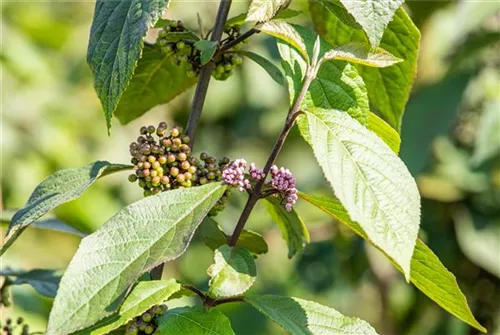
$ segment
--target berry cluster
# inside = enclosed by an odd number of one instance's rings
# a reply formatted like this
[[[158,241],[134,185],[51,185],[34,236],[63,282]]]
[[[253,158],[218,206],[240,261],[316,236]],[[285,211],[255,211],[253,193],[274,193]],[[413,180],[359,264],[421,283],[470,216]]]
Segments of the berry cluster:
[[[241,191],[249,190],[252,189],[252,180],[254,183],[265,178],[265,174],[263,169],[257,168],[254,163],[251,163],[249,167],[248,173],[245,173],[247,162],[243,159],[238,159],[230,163],[222,174],[222,180],[229,185],[237,188]],[[264,184],[268,187],[263,191],[272,194],[279,194],[283,200],[284,206],[287,211],[291,211],[293,206],[298,198],[295,186],[295,179],[290,171],[284,168],[279,168],[275,165],[273,165],[270,170],[271,180]]]
[[[271,178],[270,184],[273,188],[279,191],[284,200],[286,200],[285,207],[286,211],[290,211],[298,198],[297,193],[298,192],[295,186],[295,179],[292,174],[288,169],[284,169],[283,167],[279,168],[275,165],[273,165],[270,170],[272,179]]]
[[[140,187],[144,189],[144,195],[148,196],[152,194],[156,194],[169,189],[182,187],[188,187],[192,186],[193,179],[197,170],[196,162],[191,156],[191,150],[188,144],[191,139],[187,136],[182,134],[182,128],[178,127],[173,127],[167,134],[167,123],[161,122],[157,128],[151,125],[147,127],[143,126],[140,130],[141,136],[137,137],[137,142],[130,143],[130,153],[132,156],[131,162],[134,164],[136,173],[129,176],[129,181],[134,182],[138,181]],[[154,135],[158,136],[158,140],[155,139]]]
[[[15,330],[19,329],[20,330],[16,333],[20,335],[28,335],[32,334],[29,331],[29,326],[25,323],[23,318],[19,316],[14,324],[13,320],[11,318],[7,318],[5,321],[5,325],[0,322],[0,326],[2,330],[2,334],[5,335],[13,335]]]
[[[189,34],[184,38],[178,36],[174,38],[171,33],[181,33],[188,32],[181,21],[171,21],[165,25],[159,33],[157,43],[161,48],[163,54],[171,57],[175,65],[180,66],[187,63],[187,77],[194,78],[199,74],[202,67],[201,60],[201,52],[195,47],[196,37],[193,33],[192,38],[189,38]],[[225,80],[231,75],[234,67],[242,64],[242,58],[238,55],[227,53],[216,56],[214,60],[215,66],[211,76],[218,80]],[[226,43],[232,41],[240,36],[240,26],[226,27],[224,31],[227,36],[221,43]],[[241,47],[240,43],[233,48],[237,49]]]
[[[189,146],[190,138],[182,133],[182,128],[177,126],[168,131],[166,122],[160,122],[157,128],[152,125],[141,127],[137,141],[130,144],[131,163],[134,164],[135,174],[129,175],[129,182],[138,182],[139,186],[144,189],[144,196],[154,195],[167,190],[195,186],[204,185],[208,183],[222,181],[222,174],[230,162],[226,156],[217,162],[216,158],[205,153],[200,153],[200,159],[193,157]],[[229,194],[228,189],[208,215],[215,215],[224,208]]]
[[[153,334],[156,330],[157,326],[155,322],[154,323],[154,318],[163,314],[168,311],[168,306],[164,305],[156,305],[152,307],[141,315],[136,317],[128,323],[126,328],[125,335],[134,335]]]

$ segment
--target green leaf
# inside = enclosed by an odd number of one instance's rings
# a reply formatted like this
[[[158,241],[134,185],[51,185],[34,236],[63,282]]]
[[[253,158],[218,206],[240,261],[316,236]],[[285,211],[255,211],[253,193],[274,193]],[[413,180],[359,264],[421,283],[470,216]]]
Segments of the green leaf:
[[[149,28],[154,26],[169,3],[169,0],[141,0],[115,1],[97,0],[91,30],[87,56],[87,60],[94,75],[94,85],[104,110],[108,129],[108,133],[111,126],[111,119],[121,97],[133,75],[137,63],[141,56],[144,40]]]
[[[212,217],[207,217],[202,223],[199,230],[202,238],[206,245],[214,251],[223,245],[227,244],[228,240],[228,237],[219,226],[217,222]],[[247,230],[243,230],[240,235],[237,242],[237,246],[247,249],[254,254],[258,255],[263,254],[268,252],[268,245],[261,235],[255,232]]]
[[[172,63],[172,57],[163,55],[158,47],[147,45],[144,48],[142,57],[139,61],[134,75],[120,100],[119,104],[114,114],[122,124],[126,124],[141,116],[155,106],[166,103],[185,91],[196,83],[197,78],[187,78],[187,73],[188,69],[186,63],[179,66]]]
[[[338,18],[343,23],[353,28],[358,29],[362,29],[362,27],[358,24],[354,18],[346,9],[340,2],[339,0],[314,0],[318,5],[322,5],[322,10],[327,11]]]
[[[362,27],[366,34],[371,44],[374,48],[378,46],[388,24],[392,19],[397,9],[403,4],[404,0],[360,0],[356,1],[348,0],[340,0],[340,1],[348,11]]]
[[[262,67],[270,76],[274,81],[280,85],[284,85],[285,81],[284,76],[281,70],[270,61],[267,59],[255,53],[246,51],[238,51],[237,53],[249,58]]]
[[[114,312],[129,286],[143,273],[150,270],[159,264],[179,257],[186,249],[196,228],[225,191],[226,187],[217,182],[203,186],[169,191],[140,200],[124,208],[104,224],[99,230],[83,239],[64,275],[50,315],[47,334],[67,334],[89,326]]]
[[[17,278],[11,283],[14,285],[28,284],[32,286],[38,293],[44,296],[51,298],[55,297],[58,289],[59,283],[61,279],[61,275],[54,270],[40,269],[35,269],[25,272],[17,273]]]
[[[363,65],[382,68],[390,66],[403,61],[403,60],[392,55],[392,54],[381,48],[372,49],[367,45],[360,43],[349,43],[340,46],[325,53],[321,60],[321,61],[330,60],[342,60]]]
[[[400,132],[403,115],[417,70],[417,61],[420,38],[420,33],[404,10],[400,8],[396,12],[395,16],[389,24],[379,46],[396,57],[405,60],[387,68],[378,68],[368,67],[360,64],[356,65],[360,75],[363,77],[371,104],[394,129]],[[318,1],[310,1],[311,13],[316,30],[330,43],[335,47],[352,42],[367,43],[366,38],[362,32],[342,23],[336,16],[324,10]],[[354,4],[359,2],[351,2]]]
[[[266,208],[272,219],[278,226],[281,231],[283,238],[286,242],[288,247],[288,258],[292,258],[297,252],[303,249],[310,240],[309,233],[306,226],[303,221],[293,209],[289,212],[284,208],[279,199],[272,197],[267,197],[265,204]]]
[[[448,312],[482,332],[486,332],[485,328],[479,324],[472,314],[465,297],[461,291],[453,274],[447,270],[436,255],[418,238],[411,262],[411,272],[410,280],[417,288]],[[346,225],[364,239],[371,243],[387,256],[399,271],[403,272],[400,266],[385,252],[376,245],[367,235],[361,226],[357,223],[351,220],[346,210],[337,199],[330,199],[299,193],[300,198],[304,199],[317,207],[338,221]]]
[[[473,154],[471,160],[473,165],[477,166],[489,159],[495,156],[500,156],[500,100],[496,100],[488,103],[482,113],[479,123]]]
[[[368,115],[366,127],[373,132],[387,144],[395,154],[399,153],[401,143],[401,139],[398,133],[383,120],[375,114],[370,112]]]
[[[237,296],[243,294],[252,286],[256,279],[256,267],[254,259],[251,253],[246,249],[237,246],[233,248],[227,245],[223,245],[214,252],[214,263],[209,267],[207,272],[211,278],[209,284],[209,288],[208,295],[213,298],[224,298]]]
[[[262,313],[278,324],[285,330],[293,335],[348,334],[377,334],[375,330],[365,321],[354,317],[346,317],[334,309],[325,306],[317,303],[296,298],[290,297],[271,295],[261,295],[259,296],[249,296],[245,297],[245,301],[249,303]]]
[[[201,307],[183,307],[171,309],[158,320],[158,331],[160,335],[188,334],[191,335],[234,335],[229,319],[217,309],[211,309],[210,311],[206,311]]]
[[[206,64],[211,60],[217,49],[217,41],[203,40],[198,40],[194,45],[201,53],[200,57],[201,59],[201,65],[205,65]]]
[[[0,251],[1,256],[26,228],[46,213],[62,204],[73,200],[82,195],[84,191],[94,183],[99,177],[116,172],[131,169],[130,165],[114,164],[105,161],[98,161],[83,167],[63,170],[58,171],[48,177],[36,187],[25,206],[14,215],[7,231],[7,236],[5,242]]]
[[[420,197],[416,183],[402,161],[381,139],[347,114],[334,110],[312,109],[299,117],[299,126],[302,134],[308,143],[312,146],[315,156],[334,192],[347,209],[351,218],[360,224],[373,242],[393,258],[403,268],[406,279],[410,279],[410,264],[419,229],[420,217]]]
[[[292,0],[252,0],[249,9],[246,19],[246,21],[251,22],[263,22],[268,21],[275,17],[280,11],[288,7]]]
[[[181,285],[173,279],[168,280],[141,281],[132,289],[130,293],[124,301],[120,308],[117,316],[110,322],[90,332],[91,335],[102,335],[107,334],[111,331],[121,326],[126,324],[135,317],[145,312],[153,306],[160,304],[170,298],[175,293],[181,289]]]
[[[274,20],[265,23],[260,27],[260,31],[279,39],[289,44],[295,48],[304,58],[309,63],[309,59],[308,50],[306,44],[303,38],[296,29],[296,26],[289,24],[283,20]],[[312,51],[311,47],[314,43],[314,40],[308,42]]]
[[[354,66],[344,61],[326,61],[321,66],[315,78],[312,82],[308,92],[302,104],[303,108],[313,107],[312,106],[331,109],[331,108],[347,112],[362,123],[365,124],[369,110],[369,102],[366,88],[362,78],[358,73]],[[292,106],[302,86],[306,70],[306,62],[302,56],[293,48],[288,44],[280,41],[278,44],[278,49],[283,60],[282,64],[288,81],[288,86]],[[312,33],[308,33],[304,28],[295,27],[300,29],[301,35],[305,37],[307,50],[312,50],[315,37]],[[326,42],[321,42],[322,48],[321,55],[324,54],[329,46]]]

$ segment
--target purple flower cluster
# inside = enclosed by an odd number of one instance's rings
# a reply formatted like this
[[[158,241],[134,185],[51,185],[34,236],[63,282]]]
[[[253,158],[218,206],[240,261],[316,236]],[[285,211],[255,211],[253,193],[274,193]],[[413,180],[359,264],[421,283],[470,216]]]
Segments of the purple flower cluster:
[[[246,189],[250,189],[251,187],[250,181],[245,177],[245,170],[247,162],[243,159],[238,159],[229,164],[229,165],[222,173],[222,179],[226,184],[231,185],[237,187],[240,191],[244,191]]]
[[[245,174],[245,170],[247,166],[247,162],[243,159],[237,159],[228,165],[226,169],[222,173],[222,180],[227,184],[236,187],[241,191],[247,190],[252,188],[249,178],[256,182],[265,178],[265,174],[263,170],[256,167],[254,163],[250,163],[248,175]],[[291,211],[293,206],[298,198],[295,186],[295,179],[290,171],[282,167],[280,168],[273,164],[270,171],[271,180],[265,183],[273,189],[276,190],[286,202],[284,206],[287,211]]]
[[[269,184],[279,191],[287,202],[285,205],[285,210],[290,211],[298,198],[297,194],[297,190],[295,187],[295,179],[292,174],[288,169],[282,168],[284,167],[279,168],[275,165],[273,165],[270,170],[272,179]]]

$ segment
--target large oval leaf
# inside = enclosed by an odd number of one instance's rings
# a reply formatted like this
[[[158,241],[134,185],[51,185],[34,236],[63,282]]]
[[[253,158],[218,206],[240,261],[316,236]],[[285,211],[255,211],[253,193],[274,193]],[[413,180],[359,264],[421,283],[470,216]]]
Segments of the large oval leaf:
[[[300,116],[299,122],[301,133],[312,147],[317,160],[336,195],[348,211],[350,217],[361,225],[371,240],[395,260],[402,268],[406,278],[410,279],[410,264],[419,229],[420,217],[420,196],[415,182],[404,164],[390,148],[378,137],[347,114],[334,110],[312,109]]]
[[[36,187],[25,206],[15,213],[11,220],[7,233],[7,238],[0,251],[1,256],[17,238],[29,225],[48,212],[62,204],[73,200],[77,198],[101,176],[120,171],[131,169],[130,165],[113,164],[106,161],[98,161],[79,168],[67,169],[58,171],[48,177]]]
[[[234,335],[229,319],[217,309],[211,309],[210,311],[206,311],[201,307],[184,307],[170,310],[158,320],[158,333],[162,335],[186,334],[187,335]]]
[[[354,334],[358,335],[367,334],[377,334],[375,330],[366,322],[360,319],[353,317],[347,317],[335,310],[317,303],[296,298],[290,297],[270,295],[263,295],[259,296],[251,296],[245,297],[245,301],[249,303],[282,327],[288,332],[293,335],[305,335],[336,334],[340,335],[349,334]]]
[[[83,239],[78,250],[69,265],[63,277],[50,315],[47,334],[66,334],[89,326],[114,312],[128,287],[143,273],[163,262],[177,258],[185,251],[196,228],[227,188],[219,183],[212,183],[204,186],[170,191],[146,198],[128,206],[119,212],[97,231]]]
[[[117,1],[97,0],[92,25],[88,49],[87,60],[94,75],[94,85],[103,107],[107,123],[108,131],[111,126],[112,115],[118,104],[119,100],[133,75],[137,62],[141,56],[143,41],[149,28],[154,26],[169,3],[169,0],[137,0]]]
[[[279,12],[286,8],[291,2],[291,0],[252,0],[246,17],[246,21],[253,22],[264,22],[269,20],[276,16]]]
[[[355,65],[367,86],[370,102],[390,125],[399,132],[405,108],[417,70],[417,61],[420,38],[420,33],[404,10],[399,8],[385,30],[380,47],[396,57],[405,60],[401,62],[386,68],[376,68],[360,65]],[[325,39],[335,47],[354,42],[368,44],[366,37],[362,31],[353,28],[343,23],[340,19],[330,12],[324,9],[323,2],[310,0],[311,13],[315,28]]]
[[[486,329],[480,325],[473,315],[468,305],[465,297],[461,291],[454,275],[446,269],[446,268],[428,246],[418,239],[416,244],[414,253],[411,262],[411,270],[410,281],[422,292],[448,312],[482,332],[486,332]],[[300,198],[304,199],[347,226],[364,239],[371,243],[385,254],[393,263],[399,271],[403,272],[400,266],[383,250],[374,243],[359,224],[351,220],[346,210],[338,200],[299,193]]]

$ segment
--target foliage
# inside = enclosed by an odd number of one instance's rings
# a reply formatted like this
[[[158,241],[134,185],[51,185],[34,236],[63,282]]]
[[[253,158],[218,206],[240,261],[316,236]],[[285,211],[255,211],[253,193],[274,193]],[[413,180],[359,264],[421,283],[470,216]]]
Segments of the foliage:
[[[479,249],[469,243],[490,235],[490,229],[478,228],[477,222],[498,222],[498,94],[495,76],[478,75],[465,91],[458,122],[450,139],[434,142],[434,160],[415,181],[414,167],[405,160],[407,153],[403,114],[412,110],[412,100],[406,108],[415,79],[421,34],[401,1],[313,1],[295,11],[290,0],[252,1],[243,13],[227,20],[230,2],[221,1],[215,22],[207,35],[202,16],[197,15],[198,31],[187,29],[182,21],[159,18],[168,7],[168,0],[134,0],[122,2],[96,1],[87,57],[109,133],[113,114],[122,123],[157,119],[154,109],[160,105],[176,106],[174,100],[196,84],[185,135],[178,125],[166,135],[166,127],[142,126],[140,138],[130,146],[132,166],[98,161],[79,168],[60,170],[38,184],[24,207],[5,219],[10,224],[0,254],[15,250],[28,233],[17,239],[29,226],[60,230],[84,236],[61,278],[53,269],[2,270],[1,302],[7,306],[18,285],[29,284],[42,295],[53,299],[46,334],[104,334],[123,331],[127,334],[178,334],[239,334],[238,324],[230,322],[235,310],[243,310],[244,323],[256,333],[270,331],[249,318],[268,318],[290,334],[373,334],[390,332],[381,321],[374,327],[360,318],[347,316],[328,306],[338,304],[316,296],[317,302],[294,298],[303,288],[287,289],[285,272],[278,271],[295,263],[271,260],[278,250],[303,264],[310,245],[326,234],[312,220],[331,220],[345,224],[333,227],[338,255],[311,262],[309,278],[322,276],[332,266],[319,263],[341,257],[353,264],[352,269],[334,272],[325,287],[347,280],[345,276],[375,278],[381,294],[381,319],[386,320],[389,278],[400,278],[381,273],[378,255],[390,261],[404,278],[455,318],[484,333],[484,317],[474,317],[476,303],[467,289],[463,293],[454,275],[446,267],[450,253],[435,249],[435,232],[428,228],[429,200],[440,208],[456,228],[457,245],[474,264],[498,276],[494,263],[486,258],[497,241],[484,238],[485,248]],[[210,140],[204,133],[216,115],[208,103],[202,116],[211,77],[219,82],[245,76],[246,58],[264,70],[274,88],[289,93],[285,120],[269,129],[268,135],[282,128],[262,168],[241,158],[219,164],[215,158],[202,152],[200,161],[191,156],[196,138],[197,148],[211,147],[213,142],[224,154],[251,134],[265,106],[239,113],[240,126],[228,125],[215,129]],[[84,194],[97,179],[128,168],[136,171],[128,177],[146,190],[143,199],[120,198],[120,208],[110,217],[95,216],[106,223],[86,236],[73,221],[79,212],[65,214],[64,219],[47,224],[38,219],[74,199],[86,200]],[[283,248],[278,247],[273,236],[245,229],[248,222],[258,223],[261,202],[281,233]],[[287,169],[274,165],[284,146],[303,137],[302,151],[287,162],[288,167],[307,166],[306,173],[297,178]],[[278,52],[282,70],[261,50],[239,50],[259,33]],[[470,43],[476,56],[496,39],[482,30],[477,43]],[[465,53],[450,49],[444,57],[452,57],[450,71],[460,68]],[[367,260],[353,246],[364,240],[382,252],[376,256],[367,248]],[[241,89],[246,98],[237,103],[248,109],[248,96],[260,88],[261,80]],[[169,302],[174,299],[193,299],[201,300],[201,307]],[[310,181],[331,193],[327,196],[312,195]],[[498,64],[479,58],[473,66],[494,69]],[[162,271],[165,264],[188,264],[187,269]],[[373,318],[357,309],[345,310],[372,322]],[[490,90],[474,89],[479,81],[487,87],[488,79],[495,83]],[[216,98],[224,104],[233,97],[225,91]],[[209,247],[194,256],[200,240]],[[475,127],[473,137],[466,132],[473,118]],[[282,291],[280,295],[261,294],[266,291]],[[248,198],[244,204],[238,191]],[[418,234],[422,226],[429,234]],[[165,271],[172,279],[161,279]],[[253,156],[242,149],[239,154]],[[307,202],[296,203],[299,196]]]

